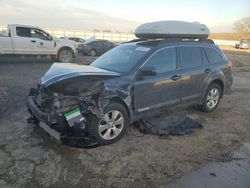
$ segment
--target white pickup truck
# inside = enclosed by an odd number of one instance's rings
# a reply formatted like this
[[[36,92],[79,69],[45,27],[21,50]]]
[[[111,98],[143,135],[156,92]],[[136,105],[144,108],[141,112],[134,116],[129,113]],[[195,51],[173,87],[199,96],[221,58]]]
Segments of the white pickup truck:
[[[39,56],[43,55],[50,56],[57,59],[60,62],[71,62],[75,56],[77,52],[77,45],[75,42],[65,39],[54,38],[49,34],[40,28],[38,27],[23,25],[11,24],[13,25],[8,25],[8,34],[5,36],[0,34],[0,55],[22,55],[20,56],[31,55]]]

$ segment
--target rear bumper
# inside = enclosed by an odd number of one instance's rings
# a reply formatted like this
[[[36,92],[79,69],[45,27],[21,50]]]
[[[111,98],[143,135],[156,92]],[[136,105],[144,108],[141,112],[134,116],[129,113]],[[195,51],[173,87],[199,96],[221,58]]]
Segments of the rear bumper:
[[[230,94],[232,90],[233,78],[232,73],[228,75],[226,81],[224,91],[225,94]]]

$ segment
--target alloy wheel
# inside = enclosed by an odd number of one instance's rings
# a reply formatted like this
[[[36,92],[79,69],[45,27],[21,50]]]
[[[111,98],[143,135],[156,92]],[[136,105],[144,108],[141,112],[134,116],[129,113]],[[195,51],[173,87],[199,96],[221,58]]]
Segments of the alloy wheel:
[[[98,128],[99,134],[103,139],[107,140],[111,140],[115,138],[122,132],[124,125],[124,118],[123,114],[119,111],[115,110],[111,111],[110,111],[106,113],[105,113],[99,124]]]
[[[210,110],[211,109],[215,108],[218,103],[220,95],[219,90],[216,88],[212,88],[209,92],[207,96],[207,102],[206,100],[207,106]]]

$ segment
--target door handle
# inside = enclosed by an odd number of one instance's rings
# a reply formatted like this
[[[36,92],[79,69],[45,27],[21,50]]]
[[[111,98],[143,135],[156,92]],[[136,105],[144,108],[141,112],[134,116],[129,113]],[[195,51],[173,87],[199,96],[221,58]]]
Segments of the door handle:
[[[36,43],[36,40],[31,40],[32,43]]]
[[[206,73],[210,73],[211,71],[210,67],[209,69],[208,67],[207,70],[206,68],[204,72]]]
[[[41,47],[44,43],[42,42],[40,42]]]
[[[173,75],[171,78],[171,80],[176,81],[180,79],[182,77],[179,75]]]

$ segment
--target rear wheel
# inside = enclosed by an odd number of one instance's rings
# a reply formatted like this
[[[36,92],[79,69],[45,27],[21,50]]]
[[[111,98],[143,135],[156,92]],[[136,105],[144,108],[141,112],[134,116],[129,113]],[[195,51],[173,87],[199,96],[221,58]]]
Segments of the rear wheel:
[[[127,111],[121,104],[117,103],[110,103],[104,110],[104,114],[101,119],[94,117],[90,118],[90,120],[88,130],[90,135],[95,137],[97,140],[98,144],[102,145],[109,144],[116,142],[121,139],[124,135],[129,124],[129,119]]]
[[[60,62],[67,63],[72,62],[73,57],[73,53],[70,49],[66,49],[65,47],[65,49],[61,49],[58,53],[58,61]]]
[[[205,95],[203,99],[202,110],[205,112],[211,112],[215,110],[218,106],[221,98],[222,96],[222,91],[221,87],[217,84],[216,83],[212,83],[208,88]]]

